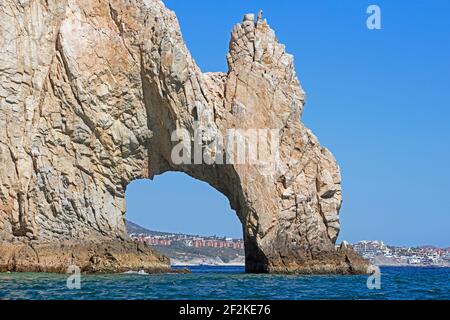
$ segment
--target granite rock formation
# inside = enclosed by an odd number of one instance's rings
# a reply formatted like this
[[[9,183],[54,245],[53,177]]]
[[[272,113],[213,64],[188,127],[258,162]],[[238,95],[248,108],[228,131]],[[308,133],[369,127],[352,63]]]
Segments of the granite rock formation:
[[[45,272],[60,273],[75,272],[70,269],[76,267],[81,273],[120,273],[133,270],[151,273],[172,272],[169,259],[143,244],[130,241],[126,241],[106,240],[93,242],[67,240],[46,242],[26,243],[10,243],[6,242],[0,243],[0,272],[10,271],[17,272]]]
[[[329,273],[360,273],[366,271],[367,263],[347,248],[335,249],[335,243],[340,229],[339,214],[342,198],[340,173],[334,157],[300,121],[306,98],[294,70],[293,57],[287,53],[261,15],[248,15],[232,30],[227,73],[202,73],[185,46],[175,14],[158,0],[5,0],[0,3],[0,236],[5,246],[60,246],[60,242],[85,243],[92,257],[105,242],[128,243],[124,222],[126,186],[135,179],[151,178],[169,171],[179,171],[208,183],[226,196],[243,225],[247,272]],[[280,137],[277,143],[278,157],[274,167],[246,164],[175,164],[171,154],[177,142],[172,139],[173,131],[181,129],[193,134],[199,122],[206,129],[204,133],[226,134],[228,129],[274,129]]]

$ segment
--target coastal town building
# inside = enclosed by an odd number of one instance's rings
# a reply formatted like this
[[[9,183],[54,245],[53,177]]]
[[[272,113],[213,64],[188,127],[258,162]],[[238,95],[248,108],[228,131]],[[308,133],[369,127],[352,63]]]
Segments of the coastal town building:
[[[191,236],[183,234],[172,234],[158,235],[136,234],[131,234],[130,237],[136,241],[146,243],[153,246],[171,246],[174,242],[181,243],[186,247],[201,248],[219,248],[244,249],[244,244],[242,240],[238,239],[227,238],[211,237],[207,237]]]

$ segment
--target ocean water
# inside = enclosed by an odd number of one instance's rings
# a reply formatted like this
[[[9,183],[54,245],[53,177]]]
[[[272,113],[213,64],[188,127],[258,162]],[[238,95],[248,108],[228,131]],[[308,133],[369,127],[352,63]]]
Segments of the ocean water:
[[[367,288],[367,276],[308,276],[262,275],[245,274],[243,267],[190,267],[192,274],[157,274],[153,275],[133,273],[113,275],[82,275],[80,280],[81,288],[72,290],[67,288],[67,275],[28,273],[0,273],[0,299],[140,299],[218,299],[222,300],[273,299],[378,299],[450,299],[450,268],[430,268],[394,267],[381,268],[381,289],[372,291]]]

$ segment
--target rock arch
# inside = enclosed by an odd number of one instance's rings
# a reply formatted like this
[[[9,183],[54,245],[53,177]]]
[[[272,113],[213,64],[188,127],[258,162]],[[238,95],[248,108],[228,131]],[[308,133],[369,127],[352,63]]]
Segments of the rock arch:
[[[14,1],[6,0],[0,14],[2,42],[0,57],[2,63],[0,91],[0,235],[4,241],[36,244],[79,239],[97,241],[127,241],[124,223],[125,189],[130,181],[140,178],[150,178],[168,171],[180,171],[208,183],[227,196],[243,225],[246,248],[246,270],[252,272],[352,273],[365,272],[366,263],[349,249],[335,250],[335,242],[339,232],[339,212],[342,200],[339,169],[333,156],[300,121],[305,99],[294,69],[293,59],[279,42],[265,20],[248,15],[232,30],[227,73],[202,73],[185,46],[175,14],[157,0],[102,0],[94,2],[86,0],[48,1],[34,0],[18,5]],[[175,130],[182,129],[194,135],[196,123],[200,123],[210,130],[226,135],[227,129],[272,129],[279,133],[279,159],[275,167],[267,168],[245,164],[182,165],[173,163],[171,153],[176,143],[170,137]],[[17,26],[15,31],[7,28],[11,25]]]

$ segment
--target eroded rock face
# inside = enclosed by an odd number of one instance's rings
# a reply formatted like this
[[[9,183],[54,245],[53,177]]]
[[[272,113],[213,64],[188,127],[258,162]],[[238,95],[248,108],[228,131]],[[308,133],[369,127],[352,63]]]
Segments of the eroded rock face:
[[[73,239],[127,239],[124,221],[126,187],[132,180],[153,177],[168,171],[180,171],[208,183],[228,197],[243,226],[246,251],[246,269],[251,272],[319,272],[348,273],[365,272],[366,263],[348,250],[335,250],[335,242],[339,232],[339,212],[342,200],[340,172],[334,157],[300,121],[306,97],[294,71],[293,59],[278,42],[274,33],[260,16],[247,15],[232,31],[227,73],[202,73],[187,50],[175,15],[156,0],[69,0],[65,1],[47,0],[16,1],[5,0],[0,3],[0,238],[9,242],[35,243]],[[175,164],[171,153],[178,142],[171,139],[174,130],[183,129],[193,135],[199,124],[206,128],[205,136],[218,133],[226,136],[229,129],[268,129],[276,131],[279,137],[276,144],[278,155],[275,165],[263,166],[248,164]]]
[[[83,273],[121,273],[132,270],[143,271],[149,273],[172,272],[169,259],[144,244],[130,241],[105,240],[101,241],[82,241],[78,239],[35,243],[16,243],[0,242],[0,272],[10,271],[17,272],[33,272],[72,273],[76,270]]]

